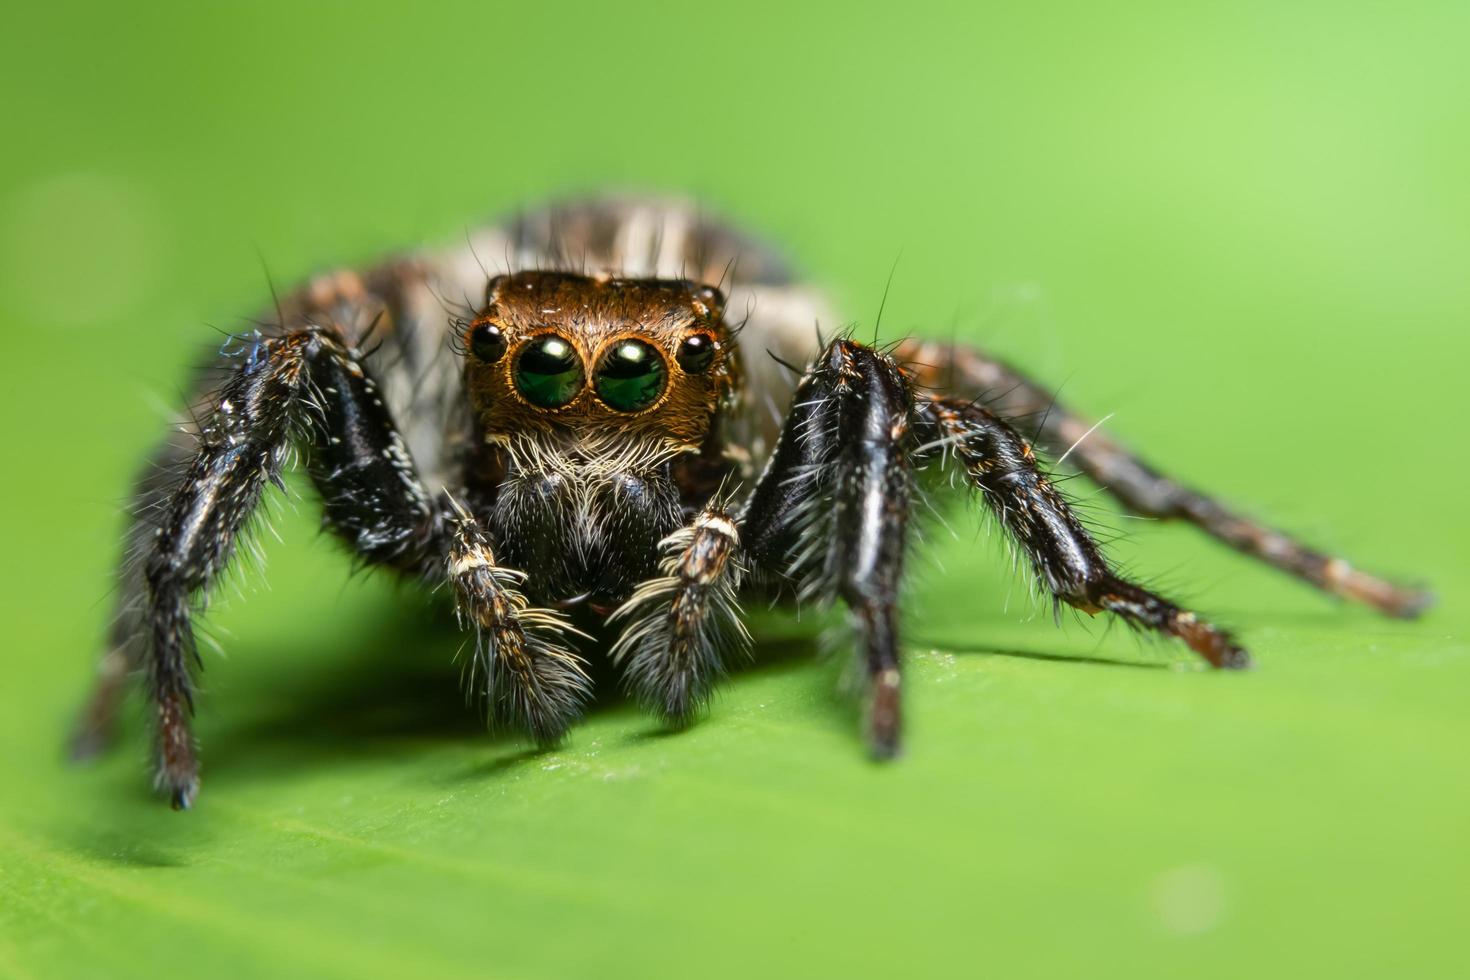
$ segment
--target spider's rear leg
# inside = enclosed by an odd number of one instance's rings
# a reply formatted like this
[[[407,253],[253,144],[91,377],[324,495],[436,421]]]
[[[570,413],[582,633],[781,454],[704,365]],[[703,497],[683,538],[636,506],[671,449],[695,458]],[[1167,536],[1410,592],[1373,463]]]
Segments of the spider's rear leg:
[[[1039,419],[1038,441],[1050,452],[1064,455],[1135,514],[1148,517],[1185,520],[1240,551],[1306,581],[1319,589],[1372,606],[1387,615],[1411,619],[1434,603],[1431,593],[1401,586],[1354,568],[1345,560],[1313,549],[1285,534],[1240,515],[1214,499],[1163,475],[1084,419],[1056,403],[1051,393],[1010,367],[967,346],[923,341],[906,341],[895,354],[913,370],[922,386],[939,392],[977,396],[1002,417]]]
[[[642,583],[610,619],[628,623],[610,652],[613,659],[624,666],[627,684],[639,701],[675,726],[688,723],[706,700],[729,662],[748,653],[750,638],[742,621],[736,598],[744,571],[741,564],[739,531],[732,515],[721,505],[711,504],[691,524],[660,542],[664,555],[661,565],[662,576]]]
[[[451,530],[447,567],[461,624],[476,631],[477,641],[469,671],[471,692],[486,699],[491,720],[504,719],[544,745],[556,742],[580,715],[592,689],[583,660],[566,645],[564,633],[575,632],[559,612],[531,607],[518,587],[525,573],[497,566],[488,536],[470,514],[458,509],[450,518]]]
[[[1164,598],[1118,576],[1071,510],[1064,497],[1046,477],[1028,444],[1010,425],[982,405],[950,399],[921,399],[917,410],[928,453],[957,459],[986,502],[1027,555],[1039,580],[1059,599],[1092,614],[1106,609],[1134,625],[1179,638],[1216,668],[1242,668],[1250,666],[1249,656],[1227,633]]]
[[[871,752],[881,759],[898,753],[901,731],[898,617],[897,605],[912,494],[912,395],[908,381],[886,355],[845,338],[831,344],[802,380],[773,455],[743,514],[742,531],[754,560],[766,565],[775,564],[796,579],[804,595],[823,598],[840,595],[848,606],[860,636],[869,697],[868,732]]]

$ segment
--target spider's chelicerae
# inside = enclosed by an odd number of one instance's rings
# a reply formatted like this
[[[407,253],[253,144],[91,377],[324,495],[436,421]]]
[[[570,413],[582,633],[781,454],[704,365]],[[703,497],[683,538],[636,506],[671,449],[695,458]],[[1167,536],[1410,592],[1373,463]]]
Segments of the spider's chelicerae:
[[[816,341],[824,303],[745,238],[679,204],[604,199],[551,207],[472,235],[464,247],[321,276],[280,301],[264,327],[226,346],[200,386],[191,419],[157,451],[141,482],[128,537],[112,643],[75,744],[85,754],[106,741],[128,673],[142,671],[156,712],[159,785],[177,808],[195,801],[199,767],[190,727],[195,612],[234,551],[263,493],[299,455],[321,500],[324,523],[363,561],[448,587],[463,625],[476,634],[471,682],[493,716],[549,744],[577,718],[591,694],[579,624],[607,623],[620,632],[608,653],[637,699],[673,724],[687,722],[750,643],[736,598],[748,586],[847,603],[866,687],[868,745],[877,757],[893,756],[900,742],[899,591],[917,470],[950,471],[977,490],[1056,601],[1179,639],[1216,668],[1245,668],[1250,658],[1227,632],[1119,574],[1074,514],[1012,418],[1038,419],[1037,443],[1067,458],[1135,514],[1186,520],[1234,547],[1328,591],[1409,617],[1430,601],[1266,528],[1153,469],[1014,370],[974,348],[913,339],[881,350],[848,337]]]

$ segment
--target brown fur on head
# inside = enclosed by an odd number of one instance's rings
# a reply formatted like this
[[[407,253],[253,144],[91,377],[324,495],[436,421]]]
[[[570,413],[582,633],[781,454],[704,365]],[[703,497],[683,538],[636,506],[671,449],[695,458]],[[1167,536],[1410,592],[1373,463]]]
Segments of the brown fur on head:
[[[486,440],[506,445],[523,436],[572,444],[595,445],[609,440],[655,447],[658,455],[697,451],[707,436],[717,410],[733,396],[738,377],[735,347],[724,319],[724,298],[716,288],[681,280],[625,279],[545,272],[520,272],[496,278],[488,285],[486,306],[463,328],[468,394]],[[618,411],[603,402],[594,390],[593,377],[600,360],[614,343],[632,337],[651,345],[663,357],[668,381],[656,401],[639,411]],[[581,359],[585,378],[581,390],[566,404],[552,409],[530,403],[517,387],[514,374],[518,357],[530,341],[552,332],[571,344]],[[713,340],[714,359],[700,372],[684,371],[676,358],[683,342],[700,333]],[[489,363],[475,355],[472,340],[476,329],[486,324],[499,328],[506,345],[505,353]]]

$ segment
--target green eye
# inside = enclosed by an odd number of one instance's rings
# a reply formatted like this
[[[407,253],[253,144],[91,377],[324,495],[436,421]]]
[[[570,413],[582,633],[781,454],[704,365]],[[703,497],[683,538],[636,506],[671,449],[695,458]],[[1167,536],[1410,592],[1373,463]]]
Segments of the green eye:
[[[570,342],[552,333],[532,339],[522,350],[516,359],[513,374],[515,385],[523,397],[532,404],[544,408],[558,408],[572,401],[583,386],[583,370],[580,358]]]
[[[610,407],[619,411],[632,412],[644,409],[653,404],[663,392],[667,377],[667,370],[662,357],[652,345],[636,339],[627,339],[616,342],[603,356],[597,367],[594,384],[599,398]]]

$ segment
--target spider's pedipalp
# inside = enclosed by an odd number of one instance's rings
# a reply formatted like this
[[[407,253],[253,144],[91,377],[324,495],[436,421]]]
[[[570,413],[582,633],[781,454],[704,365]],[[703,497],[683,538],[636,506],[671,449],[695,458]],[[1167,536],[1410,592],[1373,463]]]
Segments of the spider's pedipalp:
[[[581,714],[592,689],[583,660],[566,644],[566,633],[580,635],[558,611],[531,607],[521,589],[526,574],[496,565],[488,538],[472,517],[460,509],[450,520],[452,541],[446,559],[446,571],[455,594],[457,611],[462,625],[476,631],[476,646],[467,676],[470,693],[485,699],[490,721],[502,720],[528,733],[540,745],[554,744]]]
[[[688,722],[704,703],[729,663],[748,655],[751,639],[742,620],[737,597],[744,571],[740,555],[740,533],[733,517],[725,507],[715,503],[698,515],[691,524],[660,542],[664,555],[660,565],[661,576],[642,583],[608,621],[627,622],[609,655],[624,667],[627,684],[640,702],[677,726]]]

